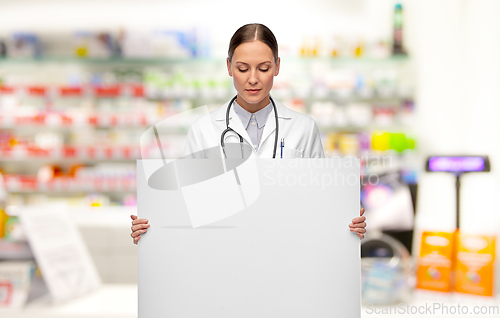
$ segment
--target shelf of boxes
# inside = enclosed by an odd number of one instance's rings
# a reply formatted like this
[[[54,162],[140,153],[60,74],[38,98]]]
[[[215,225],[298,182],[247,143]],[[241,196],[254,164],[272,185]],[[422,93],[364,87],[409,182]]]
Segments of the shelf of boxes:
[[[125,146],[75,146],[67,145],[59,149],[46,149],[38,147],[35,145],[23,145],[9,146],[7,145],[0,147],[0,153],[1,161],[8,161],[31,160],[45,159],[55,161],[63,159],[72,159],[80,161],[113,160],[124,160],[124,161],[140,159],[140,151],[139,147]]]
[[[121,64],[153,65],[153,66],[169,64],[184,64],[201,63],[201,64],[225,62],[225,57],[215,58],[217,57],[201,58],[202,57],[195,58],[191,57],[185,58],[130,58],[114,57],[106,58],[84,57],[53,57],[43,56],[45,57],[33,58],[28,57],[6,58],[0,57],[0,64],[45,64],[62,63],[85,64],[102,64],[106,65]],[[393,55],[393,56],[377,58],[361,57],[302,57],[280,56],[282,62],[300,63],[300,64],[316,62],[324,62],[343,65],[348,64],[373,64],[378,65],[385,64],[406,63],[411,59],[406,55]]]
[[[150,119],[144,114],[109,114],[105,113],[97,114],[81,114],[63,113],[40,111],[29,114],[10,114],[0,115],[0,129],[10,129],[20,127],[25,128],[26,126],[47,127],[53,128],[64,127],[80,127],[91,126],[104,128],[117,127],[146,127],[155,122],[155,119]]]
[[[100,177],[56,177],[47,182],[40,181],[37,176],[27,175],[10,175],[8,174],[4,176],[4,182],[6,190],[11,193],[65,193],[88,192],[136,192],[136,178],[135,173],[125,177],[112,177],[108,176]]]
[[[114,84],[110,85],[82,85],[62,86],[40,85],[0,85],[0,94],[7,94],[25,96],[52,97],[83,97],[92,96],[104,98],[111,98],[120,96],[143,97],[144,95],[144,86],[140,84]]]

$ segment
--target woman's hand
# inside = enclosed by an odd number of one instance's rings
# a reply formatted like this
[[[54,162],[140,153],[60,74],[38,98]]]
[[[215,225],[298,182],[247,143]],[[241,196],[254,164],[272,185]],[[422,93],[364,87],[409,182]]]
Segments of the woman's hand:
[[[363,216],[365,210],[363,207],[360,211],[360,217],[357,217],[353,219],[351,224],[349,224],[350,231],[352,232],[356,232],[356,233],[362,240],[364,237],[364,233],[366,233],[366,221],[365,223],[366,218],[367,217]]]
[[[150,224],[148,224],[148,220],[143,218],[139,219],[136,215],[131,215],[132,223],[131,231],[132,230],[131,236],[133,239],[134,244],[137,244],[141,237],[141,234],[146,233],[148,228],[150,227]]]

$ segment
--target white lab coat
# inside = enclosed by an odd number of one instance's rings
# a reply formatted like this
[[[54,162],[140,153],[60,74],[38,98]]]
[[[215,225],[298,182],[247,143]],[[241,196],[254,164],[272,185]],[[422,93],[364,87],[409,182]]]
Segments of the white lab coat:
[[[307,115],[299,113],[288,108],[283,105],[279,101],[275,100],[278,116],[279,130],[278,143],[276,153],[276,158],[281,158],[280,139],[284,138],[283,158],[324,158],[325,156],[318,128],[314,120]],[[195,120],[191,126],[188,133],[184,155],[197,153],[196,159],[206,157],[201,151],[207,149],[220,146],[222,133],[226,128],[226,113],[229,101],[218,109]],[[234,105],[230,108],[229,119],[229,127],[231,128],[243,137],[245,143],[250,146],[254,151],[249,158],[272,158],[274,147],[276,125],[275,121],[274,108],[270,113],[263,131],[260,143],[257,149],[253,146],[252,142],[239,117],[234,111]],[[239,142],[239,138],[234,132],[227,132],[225,140],[226,143],[234,143]]]

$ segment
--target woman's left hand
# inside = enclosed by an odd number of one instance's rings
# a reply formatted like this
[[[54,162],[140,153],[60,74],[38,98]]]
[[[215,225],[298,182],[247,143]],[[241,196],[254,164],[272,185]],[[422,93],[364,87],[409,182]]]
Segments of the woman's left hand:
[[[356,233],[362,240],[364,237],[364,233],[366,233],[366,221],[365,223],[366,217],[362,215],[364,214],[365,210],[363,207],[360,211],[360,217],[357,217],[353,219],[351,224],[349,224],[350,231],[352,232],[356,232]]]

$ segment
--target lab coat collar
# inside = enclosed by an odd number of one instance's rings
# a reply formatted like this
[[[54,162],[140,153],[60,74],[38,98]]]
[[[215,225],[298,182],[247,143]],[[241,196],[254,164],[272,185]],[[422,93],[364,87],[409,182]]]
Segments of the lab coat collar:
[[[265,126],[268,116],[272,109],[272,105],[270,103],[262,109],[252,114],[240,106],[235,101],[233,105],[235,112],[241,120],[244,127],[248,129],[249,122],[253,115],[255,115],[253,118],[257,125],[257,128],[260,129]]]
[[[230,127],[239,134],[252,146],[252,141],[242,123],[241,120],[234,120],[233,117],[238,118],[236,113],[234,111],[234,107],[231,107],[229,114],[229,127]],[[260,151],[261,146],[270,135],[275,131],[276,127],[274,109],[271,104],[272,109],[269,115],[265,126],[262,134],[260,144],[258,148]],[[291,112],[285,106],[275,99],[274,99],[278,113],[278,118],[291,119]],[[216,117],[216,121],[225,121],[227,109],[229,102],[228,100],[217,112]]]
[[[291,118],[291,114],[287,108],[277,100],[273,98],[275,102],[278,113],[278,118],[282,118],[289,119]],[[219,108],[216,115],[216,120],[219,121],[225,121],[226,117],[227,108],[229,103],[229,101],[222,106],[224,107]],[[231,107],[229,115],[229,119],[236,115],[233,109],[233,107]],[[272,116],[274,122],[274,111],[272,111],[269,115],[268,120]],[[271,102],[271,106],[272,108],[272,104]]]

